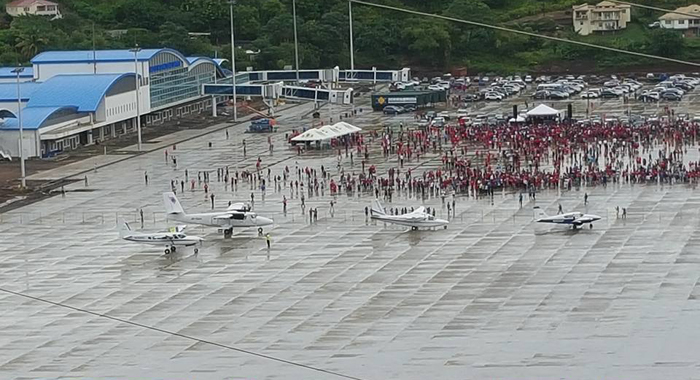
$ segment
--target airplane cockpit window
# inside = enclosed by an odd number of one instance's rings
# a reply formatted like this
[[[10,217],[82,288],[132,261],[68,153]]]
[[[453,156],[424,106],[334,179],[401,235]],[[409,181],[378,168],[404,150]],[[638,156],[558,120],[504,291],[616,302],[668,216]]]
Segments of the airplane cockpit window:
[[[237,220],[244,220],[245,218],[245,214],[243,213],[233,213],[231,216],[232,219]]]
[[[436,218],[434,216],[430,215],[428,216],[428,220],[432,221]]]
[[[256,214],[253,213],[249,214],[249,215],[251,219],[255,219],[256,218]]]

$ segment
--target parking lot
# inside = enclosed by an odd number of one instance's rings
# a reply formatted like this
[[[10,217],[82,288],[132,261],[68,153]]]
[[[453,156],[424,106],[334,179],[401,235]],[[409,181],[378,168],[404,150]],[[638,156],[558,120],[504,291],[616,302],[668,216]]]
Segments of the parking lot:
[[[187,250],[165,257],[160,248],[129,244],[119,239],[115,223],[120,217],[136,223],[139,208],[146,213],[145,231],[162,230],[168,226],[162,214],[161,193],[170,190],[169,180],[181,177],[185,167],[192,173],[229,165],[232,170],[253,169],[258,156],[277,175],[286,167],[331,167],[336,178],[336,151],[310,151],[300,156],[284,144],[284,133],[309,120],[300,118],[312,109],[306,105],[286,111],[280,119],[280,132],[272,136],[276,151],[269,155],[266,135],[242,135],[245,125],[232,127],[229,141],[221,131],[177,144],[178,169],[165,162],[162,150],[131,158],[89,174],[89,186],[81,182],[66,186],[67,193],[3,214],[0,226],[0,288],[39,298],[31,299],[0,292],[0,374],[9,379],[72,378],[147,379],[408,379],[695,378],[700,364],[695,348],[700,335],[696,326],[700,316],[700,236],[698,232],[700,195],[687,186],[625,185],[543,192],[520,208],[516,194],[499,193],[491,204],[489,199],[457,198],[457,212],[447,230],[413,231],[366,222],[363,210],[373,197],[369,195],[331,197],[328,193],[307,199],[307,207],[319,207],[319,222],[310,224],[298,198],[291,196],[288,215],[282,214],[282,197],[290,194],[288,190],[262,192],[241,186],[235,192],[212,181],[218,208],[225,208],[228,201],[245,201],[255,192],[255,212],[275,219],[270,251],[254,231],[240,231],[226,241],[215,230],[192,226],[187,232],[206,237],[205,245],[197,257]],[[531,207],[538,205],[553,214],[559,203],[567,210],[582,210],[605,217],[589,231],[533,225]],[[597,100],[594,113],[621,114],[627,109],[649,116],[665,106]],[[385,123],[412,119],[408,113],[391,118],[378,112],[365,112],[350,122],[369,130]],[[525,96],[497,102],[471,104],[479,113],[511,112],[512,104],[524,105]],[[201,189],[177,195],[188,210],[207,210],[211,205]],[[440,154],[429,154],[424,160],[406,165],[417,172],[439,166]],[[369,162],[382,174],[398,164],[374,151]],[[696,93],[673,105],[694,115]],[[398,194],[391,206],[416,206],[421,202]],[[446,214],[440,198],[428,198],[423,204]],[[360,171],[358,162],[341,161],[346,172]],[[628,208],[628,219],[616,218],[615,206]],[[575,115],[585,109],[586,100],[574,100]],[[545,102],[563,110],[569,101]],[[148,171],[151,184],[143,184],[143,171]],[[248,155],[242,153],[242,138],[246,139]],[[583,206],[583,193],[589,193],[589,205]],[[332,199],[338,202],[332,214],[328,206]],[[699,160],[692,151],[685,159]]]

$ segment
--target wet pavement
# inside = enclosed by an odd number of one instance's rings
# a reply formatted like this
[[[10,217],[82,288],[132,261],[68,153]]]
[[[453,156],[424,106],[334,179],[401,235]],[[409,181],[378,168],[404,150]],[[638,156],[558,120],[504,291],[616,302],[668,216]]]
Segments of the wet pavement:
[[[88,175],[88,186],[81,182],[66,186],[67,193],[0,215],[0,288],[68,306],[64,307],[0,291],[0,377],[7,379],[175,379],[331,379],[347,377],[366,379],[485,379],[697,378],[700,362],[695,347],[700,337],[700,290],[695,286],[700,277],[700,194],[687,186],[625,185],[542,192],[520,208],[516,194],[498,193],[491,199],[456,198],[457,214],[447,230],[417,231],[367,222],[363,213],[372,195],[338,196],[333,214],[328,193],[307,199],[307,207],[319,207],[319,222],[310,224],[297,196],[288,189],[255,191],[255,212],[274,218],[271,251],[254,230],[238,231],[226,241],[215,230],[191,226],[187,232],[207,238],[198,256],[186,249],[165,257],[161,248],[130,244],[119,239],[115,221],[123,218],[139,228],[138,209],[144,209],[146,231],[164,230],[168,225],[162,212],[161,193],[170,189],[170,180],[210,169],[217,208],[225,208],[228,201],[248,201],[252,190],[241,183],[235,191],[216,181],[216,167],[253,169],[258,155],[275,176],[285,167],[326,165],[337,179],[336,153],[311,151],[301,156],[284,145],[284,135],[311,106],[290,107],[279,133],[273,135],[274,151],[270,157],[266,135],[243,135],[244,126],[232,127],[227,141],[222,130],[177,145],[177,170],[157,151],[116,163]],[[573,230],[532,224],[532,206],[538,205],[554,215],[560,203],[565,210],[579,210],[605,217],[591,229]],[[178,194],[186,211],[209,210],[211,204],[201,189]],[[365,113],[352,122],[364,128],[387,120],[378,113]],[[371,160],[382,173],[397,164],[374,151]],[[398,193],[389,207],[416,206],[421,202]],[[438,157],[407,163],[418,171],[438,165]],[[424,204],[447,216],[440,198],[430,198]],[[360,164],[342,160],[346,171],[360,172]],[[616,218],[615,206],[628,208],[628,219]],[[287,215],[282,214],[282,196],[291,196]],[[143,172],[149,172],[150,184],[144,185]],[[589,193],[589,205],[583,205],[583,193]],[[247,155],[243,158],[242,139],[246,139]]]

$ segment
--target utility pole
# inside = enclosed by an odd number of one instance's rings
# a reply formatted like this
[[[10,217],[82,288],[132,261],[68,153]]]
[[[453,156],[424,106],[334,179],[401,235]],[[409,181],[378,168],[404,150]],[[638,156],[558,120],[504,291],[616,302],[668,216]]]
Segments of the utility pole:
[[[354,77],[354,58],[353,35],[353,31],[352,8],[352,1],[350,0],[348,1],[349,13],[349,38],[350,46],[349,44],[350,50],[350,61],[351,77]]]
[[[19,137],[20,164],[21,170],[21,188],[24,189],[26,188],[26,181],[25,160],[23,146],[23,129],[22,110],[21,97],[20,74],[24,71],[24,67],[19,66],[11,72],[16,73],[17,95],[18,115]]]
[[[296,78],[297,84],[298,84],[300,80],[299,69],[299,57],[298,48],[297,27],[296,4],[296,0],[292,0],[293,12],[293,24],[294,36],[295,58]]]
[[[234,24],[234,10],[235,0],[229,0],[230,10],[230,25],[231,47],[231,54],[232,76],[232,85],[233,107],[233,119],[235,123],[237,120],[237,109],[236,76],[235,49]]]
[[[134,53],[135,82],[136,94],[136,119],[138,139],[138,151],[141,152],[142,150],[141,120],[140,119],[140,84],[138,68],[138,54],[142,49],[137,45],[129,51]]]

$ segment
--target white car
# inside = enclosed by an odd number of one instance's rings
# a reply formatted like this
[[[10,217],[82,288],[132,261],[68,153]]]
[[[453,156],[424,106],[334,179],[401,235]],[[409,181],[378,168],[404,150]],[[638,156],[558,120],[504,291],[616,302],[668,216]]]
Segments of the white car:
[[[460,118],[468,116],[469,112],[469,109],[463,108],[461,108],[457,110],[457,117]]]
[[[485,95],[484,99],[488,101],[501,101],[503,98],[503,96],[497,93],[493,92],[490,92]]]
[[[581,98],[586,99],[592,99],[597,98],[601,95],[599,93],[591,91],[586,91],[588,92],[584,92],[581,96]]]
[[[445,90],[442,86],[438,85],[432,85],[428,86],[428,89],[434,91],[443,91]]]

